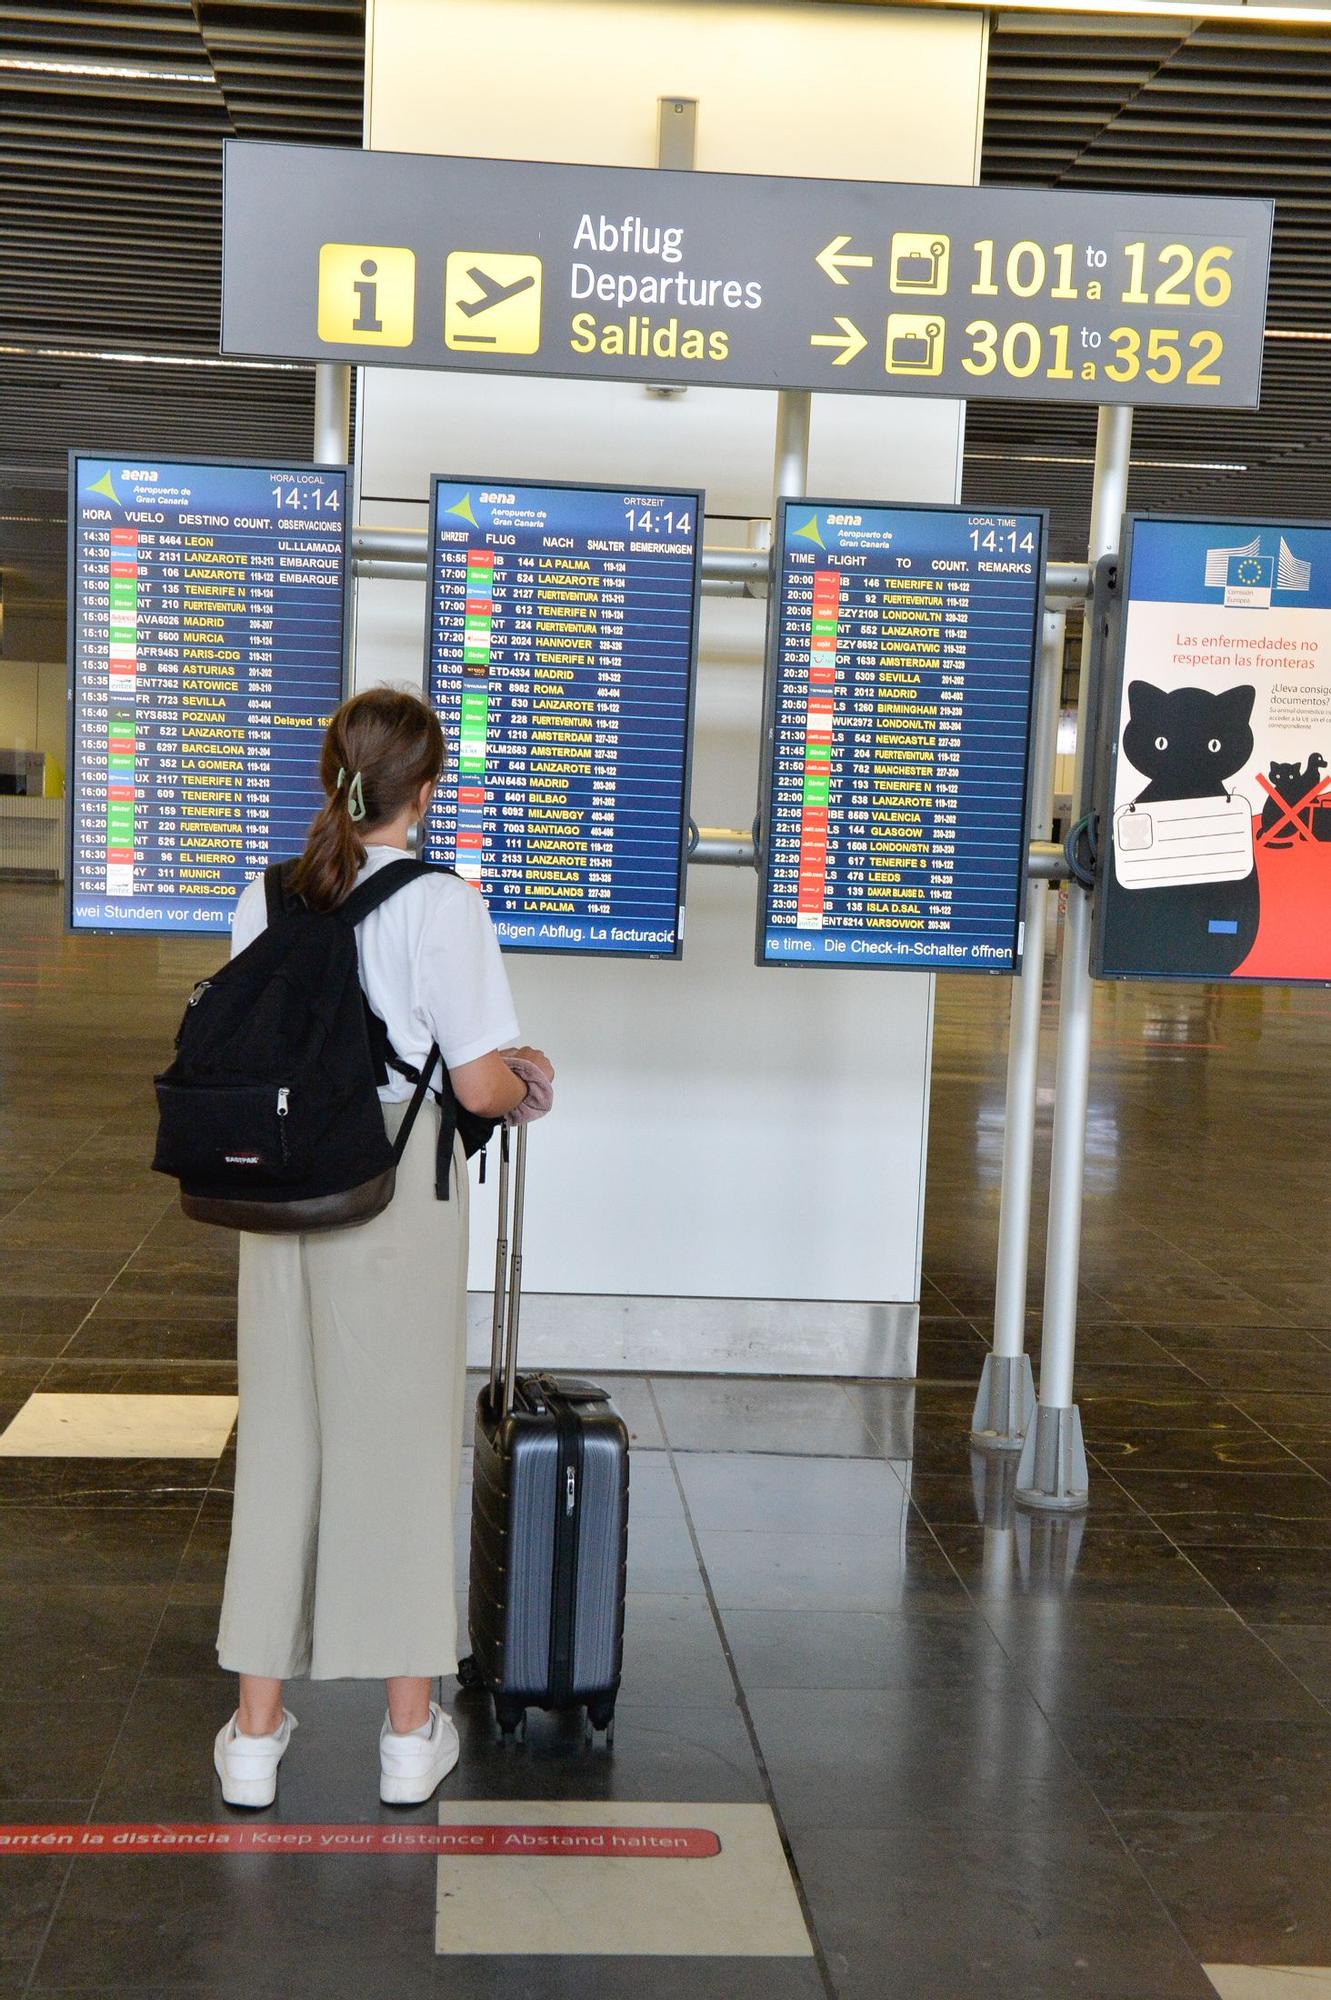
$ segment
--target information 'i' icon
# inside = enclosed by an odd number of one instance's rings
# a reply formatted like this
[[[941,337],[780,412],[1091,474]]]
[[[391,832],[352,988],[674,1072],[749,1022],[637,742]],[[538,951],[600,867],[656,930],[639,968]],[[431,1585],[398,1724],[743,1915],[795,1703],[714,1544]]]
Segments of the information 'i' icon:
[[[377,261],[368,257],[360,263],[361,277],[352,287],[360,300],[360,310],[353,324],[353,331],[375,334],[383,333],[383,323],[377,316],[376,309],[378,290],[377,278],[378,266]]]
[[[331,345],[410,346],[414,335],[415,257],[409,247],[327,243],[320,248],[318,278],[318,338]]]

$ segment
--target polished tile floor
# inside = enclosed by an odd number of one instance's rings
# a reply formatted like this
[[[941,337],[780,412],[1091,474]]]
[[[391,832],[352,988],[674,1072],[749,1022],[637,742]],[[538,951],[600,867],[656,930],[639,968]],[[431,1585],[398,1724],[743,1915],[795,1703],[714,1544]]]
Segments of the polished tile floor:
[[[1331,1662],[1331,1185],[1319,1171],[1331,1100],[1331,997],[1309,991],[1103,989],[1097,1002],[1078,1383],[1095,1503],[1080,1522],[1015,1515],[1009,1464],[986,1472],[965,1439],[988,1326],[1001,1151],[1007,991],[1001,981],[958,981],[939,989],[921,1372],[913,1385],[621,1378],[614,1387],[635,1436],[628,1660],[614,1755],[584,1749],[576,1728],[539,1720],[523,1749],[496,1746],[481,1706],[458,1699],[464,1759],[445,1796],[457,1801],[649,1803],[770,1807],[787,1849],[813,1956],[667,1958],[559,1957],[436,1952],[437,1863],[430,1855],[0,1855],[0,1993],[190,1996],[443,1993],[506,2000],[845,1995],[845,2000],[1174,2000],[1175,1995],[1270,2000],[1330,1990]],[[214,953],[179,941],[66,939],[50,892],[0,885],[0,1431],[38,1395],[52,1448],[0,1450],[0,1825],[237,1821],[216,1795],[208,1746],[231,1701],[213,1654],[233,1459],[207,1429],[125,1429],[152,1397],[211,1419],[234,1389],[231,1246],[185,1224],[144,1164],[152,1116],[143,1080],[160,1062],[183,990]],[[434,1824],[436,1810],[382,1811],[374,1793],[380,1693],[360,1683],[293,1686],[300,1725],[268,1824]],[[77,1408],[77,1451],[57,1450],[61,1414]]]

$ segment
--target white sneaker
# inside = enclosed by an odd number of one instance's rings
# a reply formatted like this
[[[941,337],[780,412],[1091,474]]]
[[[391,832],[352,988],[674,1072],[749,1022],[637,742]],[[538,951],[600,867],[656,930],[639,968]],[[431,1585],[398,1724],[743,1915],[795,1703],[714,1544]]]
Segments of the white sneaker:
[[[395,1804],[420,1804],[426,1802],[459,1760],[460,1746],[457,1732],[449,1715],[436,1702],[430,1702],[430,1733],[425,1738],[414,1733],[398,1734],[391,1729],[391,1718],[386,1714],[380,1735],[381,1778],[380,1801]]]
[[[284,1708],[282,1726],[277,1732],[262,1736],[250,1736],[239,1732],[235,1713],[215,1738],[214,1765],[221,1784],[223,1799],[230,1805],[262,1808],[273,1804],[276,1795],[277,1769],[298,1721]]]

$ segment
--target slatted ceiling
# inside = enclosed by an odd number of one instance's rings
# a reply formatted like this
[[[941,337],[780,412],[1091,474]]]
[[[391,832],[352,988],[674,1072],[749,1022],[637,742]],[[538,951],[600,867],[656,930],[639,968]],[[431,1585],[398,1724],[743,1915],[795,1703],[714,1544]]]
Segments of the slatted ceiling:
[[[170,61],[179,68],[204,68],[198,60],[198,33],[190,7],[181,0],[137,0],[137,4],[124,5],[118,0],[89,0],[76,6],[13,4],[0,4],[0,37],[6,50],[18,54],[39,54],[68,60],[116,62]]]
[[[37,10],[15,21],[15,8],[0,9],[0,38],[13,53],[45,60],[95,62],[126,70],[165,69],[200,75],[204,84],[187,84],[164,77],[63,75],[9,70],[0,79],[0,325],[6,342],[17,346],[215,353],[221,231],[220,150],[231,129],[226,104],[213,79],[189,0],[128,7],[95,4]],[[60,411],[50,389],[50,370],[10,358],[6,370],[19,372],[24,426],[37,432]],[[0,418],[0,459],[26,450]],[[51,442],[69,444],[88,431],[74,408],[75,437],[62,427]]]
[[[231,133],[309,143],[360,143],[363,53],[362,0],[123,0],[33,6],[0,1],[0,48],[21,56],[187,71],[203,83],[0,73],[0,344],[215,356],[218,300],[221,140]],[[992,183],[1273,195],[1278,203],[1269,324],[1289,330],[1331,330],[1331,190],[1323,157],[1331,99],[1331,35],[1296,25],[998,13],[992,22],[983,178]],[[4,466],[57,467],[67,446],[132,440],[149,451],[305,456],[313,417],[310,371],[180,369],[62,357],[0,357],[0,514],[11,510]],[[1257,514],[1331,514],[1331,344],[1270,340],[1261,412],[1137,414],[1131,504]],[[978,506],[1050,504],[1057,556],[1084,555],[1095,413],[1073,406],[975,402],[969,410],[965,497]],[[1207,471],[1215,463],[1243,465],[1243,472]]]
[[[363,107],[362,0],[304,6],[285,0],[266,5],[264,0],[196,0],[202,40],[238,136],[287,142],[360,145]]]
[[[158,72],[150,76],[92,76],[16,70],[0,71],[0,348],[57,351],[0,354],[0,515],[31,512],[18,481],[46,467],[56,476],[55,503],[63,515],[63,459],[68,448],[130,447],[149,453],[307,459],[314,425],[311,369],[187,367],[98,358],[110,352],[215,359],[219,324],[222,144],[228,136],[267,137],[299,143],[360,145],[363,91],[363,1],[237,0],[82,0],[82,5],[33,5],[0,4],[0,50],[14,57]],[[11,578],[34,575],[44,551],[26,524],[0,521],[0,566]]]
[[[991,28],[982,179],[991,183],[1273,198],[1277,201],[1268,326],[1295,331],[1331,331],[1331,187],[1323,155],[1331,101],[1331,34],[1299,25],[998,13]],[[1134,425],[1129,505],[1231,514],[1331,517],[1331,343],[1267,339],[1261,409],[1256,412],[1138,411]],[[1094,445],[1095,413],[1059,406],[972,402],[968,412],[964,497],[978,507],[1043,501],[1053,509],[1053,553],[1071,560],[1085,554],[1091,478]],[[1039,466],[1015,462],[1023,454],[1055,460]],[[1218,464],[1242,466],[1241,472],[1208,470]]]
[[[140,449],[144,454],[309,459],[313,429],[313,377],[311,371],[192,369],[78,359],[35,358],[17,362],[0,353],[0,368],[27,416],[23,423],[11,421],[7,395],[0,416],[1,450],[8,463],[44,467],[70,448]],[[0,476],[0,513],[8,510],[9,496]]]

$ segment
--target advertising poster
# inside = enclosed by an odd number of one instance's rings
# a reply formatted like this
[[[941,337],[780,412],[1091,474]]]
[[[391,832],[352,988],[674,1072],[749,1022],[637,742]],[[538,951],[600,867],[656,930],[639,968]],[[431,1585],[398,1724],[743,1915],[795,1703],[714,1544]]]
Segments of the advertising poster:
[[[1134,517],[1125,538],[1120,656],[1110,705],[1108,783],[1102,790],[1100,888],[1097,896],[1095,971],[1105,977],[1331,982],[1331,526]]]

